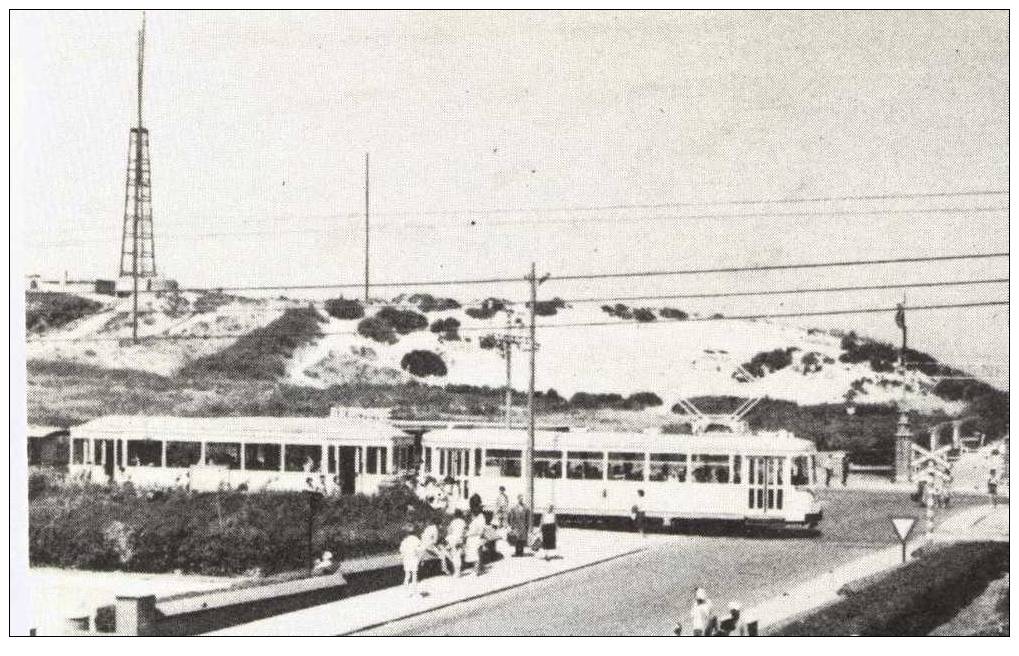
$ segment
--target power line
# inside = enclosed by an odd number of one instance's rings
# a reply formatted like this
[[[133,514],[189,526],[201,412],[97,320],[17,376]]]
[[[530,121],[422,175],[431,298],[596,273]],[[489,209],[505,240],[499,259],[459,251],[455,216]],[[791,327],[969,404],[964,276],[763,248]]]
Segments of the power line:
[[[633,320],[550,323],[536,325],[538,329],[554,329],[587,327],[679,325],[692,322],[703,322],[792,318],[869,314],[894,312],[896,307],[867,307],[863,308],[793,312],[748,314],[732,315],[717,315],[693,317],[683,320],[668,320],[644,322]],[[926,311],[1001,306],[1009,306],[1009,300],[992,301],[994,300],[963,303],[913,305],[904,308],[908,311]],[[232,339],[241,337],[249,333],[219,333],[203,335],[157,335],[140,337],[140,341],[201,341],[217,339]],[[130,337],[101,337],[83,338],[42,338],[28,341],[32,343],[73,342],[121,342],[130,341]],[[307,337],[340,336],[354,336],[360,334],[356,331],[322,331]],[[459,327],[457,332],[478,332],[499,333],[500,327]],[[298,333],[281,333],[273,332],[277,336],[306,336]]]
[[[695,269],[639,271],[635,272],[615,273],[581,274],[554,276],[550,279],[560,281],[663,276],[726,273],[757,272],[779,270],[829,268],[852,266],[913,263],[1008,257],[1008,252],[912,257],[902,258],[889,258],[866,260],[849,260],[843,261],[750,266]]]
[[[864,285],[833,287],[801,288],[793,288],[774,290],[761,290],[736,292],[692,293],[669,295],[628,296],[595,298],[591,297],[561,299],[566,303],[580,304],[619,301],[697,299],[783,295],[896,289],[947,287],[1010,282],[1008,278],[905,283],[895,284]]]
[[[525,225],[549,225],[578,222],[587,223],[636,223],[715,219],[799,218],[812,217],[954,214],[970,214],[1008,211],[1009,207],[941,207],[920,209],[822,210],[787,212],[721,213],[624,217],[604,217],[508,220],[487,222],[481,224],[443,223],[413,221],[381,223],[373,228],[376,232],[419,227],[434,230],[459,230],[475,228],[507,227]],[[349,228],[329,227],[325,228],[293,228],[273,230],[225,231],[171,235],[171,241],[202,241],[215,238],[268,237],[290,234],[304,235],[345,233]],[[28,245],[34,248],[63,247],[107,243],[107,239],[84,239],[32,242]]]

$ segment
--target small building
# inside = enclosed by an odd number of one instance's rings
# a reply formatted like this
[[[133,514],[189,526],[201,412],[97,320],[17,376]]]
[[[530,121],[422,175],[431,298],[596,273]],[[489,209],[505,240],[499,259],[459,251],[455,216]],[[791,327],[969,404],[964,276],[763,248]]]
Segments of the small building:
[[[69,474],[96,482],[130,483],[142,487],[182,487],[193,490],[242,489],[253,491],[290,491],[313,490],[328,493],[374,493],[384,481],[413,468],[413,437],[385,422],[329,417],[245,417],[189,418],[161,416],[106,416],[70,429]]]

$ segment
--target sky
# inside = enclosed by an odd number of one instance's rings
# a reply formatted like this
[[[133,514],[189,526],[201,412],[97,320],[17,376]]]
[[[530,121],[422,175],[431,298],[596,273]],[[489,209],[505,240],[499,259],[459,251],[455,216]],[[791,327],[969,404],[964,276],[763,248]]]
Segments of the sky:
[[[154,12],[147,14],[145,125],[150,129],[157,267],[187,287],[358,283],[363,277],[364,153],[371,153],[372,271],[375,282],[523,276],[531,264],[556,275],[1008,251],[1008,194],[999,193],[1008,189],[1008,14],[999,12],[422,12]],[[113,278],[118,271],[128,130],[134,119],[135,37],[141,16],[134,12],[16,12],[11,16],[12,219],[24,223],[26,272],[50,277]],[[548,283],[541,294],[565,298],[1007,278],[1007,258],[963,262]],[[910,316],[912,345],[1007,386],[1008,307],[920,312]],[[687,310],[733,314],[894,306],[903,292],[887,291],[682,302]],[[908,291],[909,304],[936,304],[1008,299],[1007,283]],[[895,340],[896,329],[889,314],[796,321]],[[430,288],[464,300],[493,295],[524,298],[524,284]],[[886,196],[880,199],[751,203],[846,196]]]

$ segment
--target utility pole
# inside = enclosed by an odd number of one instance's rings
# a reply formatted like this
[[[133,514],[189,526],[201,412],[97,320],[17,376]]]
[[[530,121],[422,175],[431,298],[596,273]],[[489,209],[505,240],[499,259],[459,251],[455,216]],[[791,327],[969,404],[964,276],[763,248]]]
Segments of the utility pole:
[[[364,293],[364,298],[366,305],[369,301],[369,241],[370,237],[369,224],[369,153],[365,152],[365,157],[365,270]]]
[[[512,334],[512,314],[507,308],[506,313],[506,331],[499,341],[502,349],[502,355],[506,361],[505,411],[505,415],[504,419],[506,428],[512,428],[512,395],[513,391],[512,384],[512,349],[519,344],[519,339]]]
[[[132,259],[133,299],[132,320],[132,339],[134,344],[138,344],[138,287],[139,265],[139,224],[142,201],[142,183],[143,169],[142,165],[143,149],[142,141],[143,125],[143,79],[144,57],[145,27],[145,15],[143,11],[142,18],[142,27],[138,34],[137,104],[138,121],[135,160],[135,175],[132,240],[133,238]]]
[[[535,391],[536,357],[537,346],[536,339],[536,314],[537,282],[535,265],[533,261],[528,279],[530,288],[529,323],[529,339],[530,369],[527,406],[528,418],[527,447],[525,457],[525,467],[527,478],[527,494],[526,499],[528,508],[527,531],[525,539],[529,539],[534,520],[534,459],[535,437],[535,406],[534,399]]]

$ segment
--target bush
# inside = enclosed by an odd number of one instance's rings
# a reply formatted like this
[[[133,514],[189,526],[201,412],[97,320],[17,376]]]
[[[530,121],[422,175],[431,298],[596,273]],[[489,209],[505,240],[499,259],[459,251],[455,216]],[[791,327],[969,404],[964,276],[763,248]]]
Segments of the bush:
[[[489,334],[484,336],[479,340],[479,344],[480,348],[487,350],[495,349],[499,347],[499,340],[498,336]]]
[[[612,316],[625,320],[633,320],[633,314],[626,304],[618,303],[614,305],[605,305],[601,306],[602,311]]]
[[[936,627],[950,620],[984,590],[990,582],[1009,570],[1009,543],[971,542],[954,544],[934,550],[857,590],[843,589],[850,593],[838,601],[781,628],[775,635],[788,636],[926,636]]]
[[[26,331],[38,331],[65,325],[98,311],[103,307],[100,303],[70,294],[59,292],[27,292],[26,297]]]
[[[656,320],[657,318],[653,311],[647,308],[635,308],[633,311],[633,316],[636,321],[641,322],[651,322]]]
[[[389,324],[399,334],[406,334],[427,328],[428,324],[427,318],[421,314],[408,310],[401,310],[388,306],[379,310],[376,315],[376,318]]]
[[[324,307],[326,313],[335,318],[345,320],[351,320],[360,319],[365,316],[365,311],[361,302],[356,299],[346,299],[342,298],[325,300]]]
[[[537,301],[534,306],[536,316],[553,316],[557,314],[558,309],[564,309],[567,307],[565,301],[558,297],[556,297],[548,301]],[[526,307],[530,308],[530,303],[526,303]]]
[[[394,329],[389,323],[377,317],[370,317],[359,322],[357,331],[361,335],[380,343],[387,344],[395,344],[398,340]]]
[[[467,308],[465,311],[467,315],[475,319],[488,320],[497,314],[497,313],[506,309],[506,303],[504,300],[495,298],[487,298],[482,303],[480,307],[476,308]]]
[[[453,340],[459,340],[458,330],[461,324],[456,318],[449,317],[444,319],[440,319],[433,322],[430,328],[431,332],[441,334],[444,339]]]
[[[686,320],[689,318],[689,314],[681,310],[669,307],[663,307],[660,311],[660,316],[665,319]]]
[[[663,405],[662,399],[657,395],[651,392],[638,392],[629,396],[624,403],[624,408],[631,409],[640,410],[651,407],[657,407]]]
[[[569,403],[572,408],[581,409],[618,408],[623,406],[624,399],[620,394],[614,393],[596,393],[576,392],[570,399]]]
[[[445,364],[440,356],[433,352],[424,350],[413,350],[404,355],[401,361],[401,368],[418,377],[434,376],[441,377],[447,375],[447,369]]]
[[[257,328],[243,335],[235,342],[221,351],[198,358],[182,368],[181,374],[186,377],[216,374],[234,378],[247,378],[261,380],[273,380],[281,377],[285,374],[287,362],[297,348],[310,343],[322,335],[319,325],[323,320],[313,308],[287,309],[282,316],[263,327]]]
[[[446,311],[460,308],[461,306],[457,301],[451,298],[437,298],[428,293],[424,294],[413,294],[406,300],[411,304],[416,305],[421,312]]]
[[[742,366],[746,371],[757,377],[763,376],[767,373],[772,373],[792,365],[792,353],[799,349],[796,347],[789,347],[784,349],[775,349],[771,351],[759,352],[748,362],[743,363]],[[740,379],[739,371],[733,374],[734,378]]]

